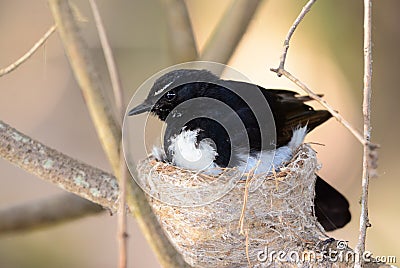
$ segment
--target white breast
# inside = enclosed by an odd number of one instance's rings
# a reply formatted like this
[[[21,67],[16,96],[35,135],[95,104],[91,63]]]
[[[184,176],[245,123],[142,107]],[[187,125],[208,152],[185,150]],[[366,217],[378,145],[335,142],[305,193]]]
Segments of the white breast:
[[[213,141],[209,139],[204,139],[197,144],[197,137],[200,130],[183,130],[181,133],[171,139],[171,143],[168,150],[172,157],[173,164],[179,167],[190,170],[203,171],[206,173],[214,174],[218,166],[213,162],[218,154],[213,145]],[[243,162],[237,167],[243,172],[248,172],[256,167],[255,174],[260,174],[270,172],[272,167],[278,168],[287,162],[290,161],[294,153],[303,142],[308,129],[305,125],[304,127],[295,129],[290,142],[285,146],[280,147],[273,151],[262,151],[255,155],[250,156],[246,155],[238,156]],[[155,148],[154,147],[153,152],[157,159],[164,158],[159,149]]]
[[[197,136],[200,130],[183,130],[180,134],[175,137],[171,138],[171,144],[168,148],[169,152],[172,156],[174,166],[175,165],[186,169],[195,170],[204,170],[210,168],[215,168],[216,164],[214,162],[217,153],[215,149],[212,145],[212,141],[208,139],[204,139],[197,144]]]

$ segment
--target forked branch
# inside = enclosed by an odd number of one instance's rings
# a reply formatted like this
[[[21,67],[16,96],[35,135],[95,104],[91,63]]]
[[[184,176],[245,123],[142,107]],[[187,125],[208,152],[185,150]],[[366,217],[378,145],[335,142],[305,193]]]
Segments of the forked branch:
[[[290,40],[295,30],[304,17],[316,0],[310,0],[303,9],[288,32],[284,45],[284,50],[280,62],[279,67],[275,69],[271,67],[271,71],[276,72],[279,76],[283,75],[297,85],[313,98],[326,108],[331,114],[357,138],[363,146],[363,162],[362,185],[361,207],[360,224],[359,239],[355,251],[358,256],[362,256],[365,250],[366,236],[366,230],[370,225],[368,215],[368,196],[369,180],[371,176],[376,176],[377,160],[378,159],[377,150],[379,146],[370,142],[371,132],[370,116],[371,110],[371,96],[372,90],[371,86],[372,74],[372,39],[371,35],[372,23],[372,0],[364,0],[364,71],[363,108],[364,128],[363,135],[359,132],[322,98],[309,89],[306,85],[287,71],[284,67]],[[355,263],[355,267],[362,267],[363,263],[362,258],[358,258]]]

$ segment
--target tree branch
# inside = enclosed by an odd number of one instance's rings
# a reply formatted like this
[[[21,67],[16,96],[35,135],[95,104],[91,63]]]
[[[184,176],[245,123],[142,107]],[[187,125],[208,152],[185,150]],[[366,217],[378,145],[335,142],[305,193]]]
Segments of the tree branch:
[[[74,20],[73,14],[67,0],[48,0],[57,25],[59,28],[60,35],[73,70],[83,93],[101,142],[113,169],[118,178],[121,178],[119,147],[121,140],[121,133],[116,120],[112,117],[106,101],[101,94],[102,90],[102,86],[99,82],[95,64],[91,61],[86,44],[79,34],[79,30]],[[136,183],[133,178],[129,178],[127,182],[127,203],[131,211],[135,216],[138,223],[144,235],[156,254],[163,267],[187,267],[187,265],[181,256],[171,244],[153,213],[144,193]]]
[[[93,0],[89,0],[92,10],[94,17],[95,23],[98,33],[101,44],[109,73],[112,86],[115,104],[117,108],[118,112],[118,119],[121,127],[125,111],[124,96],[120,78],[118,72],[116,64],[113,55],[112,50],[107,37],[106,33],[96,2]]]
[[[240,41],[247,29],[255,13],[261,2],[261,0],[235,0],[226,12],[211,36],[208,40],[204,49],[200,57],[201,60],[209,60],[223,63],[227,63],[231,57]]]
[[[169,48],[174,62],[177,63],[196,60],[198,58],[198,54],[195,40],[191,23],[186,4],[184,0],[163,0],[162,2],[166,16],[167,22],[168,34]]]
[[[371,90],[372,70],[372,39],[371,34],[372,24],[371,20],[372,14],[372,0],[364,0],[364,82],[363,97],[364,134],[362,135],[356,130],[337,112],[323,99],[313,92],[302,82],[284,69],[285,62],[290,40],[295,30],[306,14],[310,9],[315,0],[310,0],[302,10],[289,31],[284,44],[284,51],[281,57],[279,67],[275,69],[271,68],[271,71],[276,72],[279,76],[283,75],[296,84],[322,105],[344,126],[358,139],[363,146],[363,163],[362,186],[360,225],[360,230],[358,243],[355,250],[358,256],[362,256],[365,250],[366,234],[367,229],[370,225],[368,217],[368,197],[369,177],[376,176],[377,160],[377,149],[379,146],[370,142],[371,131],[370,116],[371,109],[370,105],[372,89]],[[363,263],[362,258],[358,258],[355,263],[355,267],[362,267]]]
[[[43,36],[43,37],[38,40],[31,49],[20,58],[16,61],[8,66],[2,69],[0,69],[0,77],[4,75],[9,73],[17,68],[34,54],[46,41],[51,35],[51,34],[55,32],[56,28],[56,26],[54,25],[50,27],[50,28]]]
[[[117,106],[119,121],[119,125],[122,126],[125,110],[123,91],[120,79],[110,44],[109,43],[103,23],[96,3],[94,0],[89,0],[94,17],[95,22],[100,39],[106,62],[114,94],[115,105]],[[126,226],[127,222],[126,207],[126,181],[128,172],[126,166],[121,143],[120,154],[120,179],[119,177],[120,194],[118,220],[118,231],[119,253],[119,268],[123,268],[127,267],[127,243],[128,235]]]
[[[34,229],[43,228],[68,221],[81,218],[89,215],[105,211],[100,205],[91,202],[76,195],[68,193],[63,193],[53,197],[22,204],[14,205],[0,209],[0,234],[3,234],[12,232],[29,231]]]
[[[364,74],[363,105],[364,127],[364,140],[369,143],[371,135],[371,125],[370,121],[371,105],[370,107],[372,88],[372,30],[372,0],[364,0]],[[365,250],[366,235],[367,227],[370,227],[368,215],[368,197],[369,179],[372,173],[374,174],[375,165],[370,165],[377,161],[373,157],[377,158],[375,154],[371,154],[372,149],[368,144],[364,144],[363,157],[362,191],[359,238],[356,251],[361,257]],[[357,260],[355,267],[362,267],[362,260]]]
[[[74,159],[51,148],[29,137],[6,124],[0,120],[0,156],[28,172],[37,176],[42,179],[55,184],[65,190],[78,195],[111,210],[111,212],[116,212],[118,207],[117,201],[119,194],[118,184],[114,176],[101,170]]]
[[[104,87],[93,63],[87,46],[80,35],[78,27],[74,20],[74,15],[67,0],[49,0],[49,5],[53,14],[57,27],[67,55],[77,81],[81,88],[90,114],[95,125],[99,126],[97,130],[101,143],[113,170],[119,170],[119,142],[121,135],[121,131],[118,125],[112,115],[110,107],[107,106],[102,94]]]
[[[280,63],[278,68],[271,68],[270,70],[276,73],[279,77],[283,75],[294,83],[307,93],[309,96],[318,102],[328,110],[336,120],[340,123],[346,128],[359,140],[361,144],[371,146],[369,147],[377,148],[377,145],[372,144],[368,141],[364,139],[362,135],[346,120],[330,105],[322,98],[315,93],[310,89],[302,82],[297,78],[287,71],[284,67],[289,46],[290,40],[298,26],[305,16],[310,10],[312,6],[317,0],[310,0],[303,8],[302,10],[291,27],[284,42],[284,49],[280,59]]]
[[[283,75],[287,78],[294,83],[304,91],[312,98],[318,102],[328,110],[336,120],[340,123],[346,128],[359,140],[361,144],[365,144],[366,142],[361,134],[345,119],[325,100],[317,94],[315,93],[307,86],[297,78],[295,77],[285,69],[272,69],[270,70],[276,72],[279,74]]]
[[[284,69],[284,67],[286,60],[287,53],[289,48],[289,44],[292,37],[297,27],[304,18],[305,16],[310,10],[312,6],[316,1],[317,0],[310,0],[303,8],[294,22],[289,31],[285,39],[283,47],[284,47],[283,52],[280,59],[280,63],[278,69],[270,69],[274,71],[278,70],[283,69]],[[283,75],[281,73],[277,72],[278,76],[279,76]]]

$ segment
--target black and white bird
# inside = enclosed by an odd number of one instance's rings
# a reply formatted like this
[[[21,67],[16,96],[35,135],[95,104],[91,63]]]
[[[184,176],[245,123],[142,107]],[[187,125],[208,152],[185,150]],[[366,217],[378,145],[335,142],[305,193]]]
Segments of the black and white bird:
[[[128,116],[149,112],[167,124],[164,136],[164,145],[165,151],[155,150],[154,153],[159,160],[169,162],[182,168],[207,172],[219,167],[237,167],[245,171],[257,166],[257,172],[261,173],[269,170],[272,164],[274,168],[278,168],[290,160],[297,149],[303,142],[306,134],[329,119],[332,115],[326,110],[315,110],[304,103],[312,99],[307,96],[299,96],[296,92],[285,90],[277,90],[267,89],[248,83],[230,80],[223,80],[207,70],[182,69],[168,72],[156,80],[144,102],[129,111]],[[326,231],[330,231],[345,226],[350,220],[349,204],[344,196],[317,175],[315,189],[316,195],[314,200],[316,217]],[[271,127],[260,122],[269,116],[265,121],[272,120],[276,124]]]

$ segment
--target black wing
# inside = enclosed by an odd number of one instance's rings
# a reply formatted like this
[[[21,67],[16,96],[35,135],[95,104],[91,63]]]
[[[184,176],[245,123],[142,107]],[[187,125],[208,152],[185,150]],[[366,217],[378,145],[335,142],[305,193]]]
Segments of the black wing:
[[[326,231],[331,231],[342,227],[346,225],[351,219],[351,215],[349,209],[349,204],[345,197],[330,185],[318,176],[317,177],[315,188],[315,197],[314,201],[315,211],[315,215],[319,223],[323,226]]]
[[[332,116],[327,110],[315,110],[304,103],[313,99],[307,96],[298,96],[298,93],[286,90],[276,90],[266,89],[259,87],[269,104],[275,120],[277,136],[277,147],[282,146],[287,144],[290,140],[292,136],[293,130],[299,126],[303,127],[303,126],[307,125],[307,131],[310,132],[316,127],[328,120]]]

